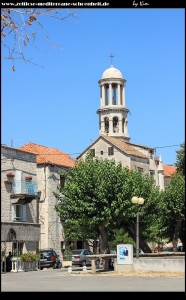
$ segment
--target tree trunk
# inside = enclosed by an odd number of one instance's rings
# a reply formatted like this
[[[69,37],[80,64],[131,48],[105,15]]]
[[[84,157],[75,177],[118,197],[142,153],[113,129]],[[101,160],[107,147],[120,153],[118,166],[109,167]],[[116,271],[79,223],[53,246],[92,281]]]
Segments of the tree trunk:
[[[182,219],[178,219],[176,222],[175,229],[173,235],[173,241],[172,239],[173,247],[173,252],[176,252],[177,251],[177,247],[179,235],[180,228],[182,221]]]
[[[183,251],[185,252],[185,221],[182,217],[182,221],[180,227],[179,237],[182,243],[183,247]]]
[[[185,252],[185,239],[183,240],[181,240],[183,247],[183,252]]]
[[[131,237],[136,241],[136,224],[125,224],[125,228],[130,236]],[[152,253],[152,251],[148,245],[140,236],[140,227],[139,229],[139,245],[140,249],[142,249],[144,253]]]
[[[107,229],[104,225],[100,225],[99,227],[100,235],[100,252],[103,254],[109,253],[108,237],[108,233]]]

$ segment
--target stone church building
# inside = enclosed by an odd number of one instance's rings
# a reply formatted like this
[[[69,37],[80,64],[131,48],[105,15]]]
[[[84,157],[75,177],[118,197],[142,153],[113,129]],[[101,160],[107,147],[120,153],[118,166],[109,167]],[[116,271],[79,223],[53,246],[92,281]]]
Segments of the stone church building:
[[[100,107],[97,111],[99,118],[99,137],[81,153],[76,159],[84,159],[88,151],[92,152],[93,156],[102,158],[113,159],[117,162],[121,162],[124,167],[127,167],[131,170],[151,175],[160,189],[164,190],[165,185],[164,176],[164,168],[162,162],[161,157],[156,157],[154,148],[130,142],[130,137],[128,131],[128,116],[129,110],[126,106],[126,100],[125,93],[126,81],[120,71],[112,66],[104,71],[100,80],[98,81],[100,89]]]

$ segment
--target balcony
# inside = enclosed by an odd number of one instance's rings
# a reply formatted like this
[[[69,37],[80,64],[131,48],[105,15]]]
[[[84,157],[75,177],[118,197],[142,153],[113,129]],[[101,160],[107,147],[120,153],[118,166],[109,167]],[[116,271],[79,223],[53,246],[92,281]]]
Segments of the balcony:
[[[14,180],[12,183],[12,188],[10,198],[12,199],[16,198],[29,199],[37,198],[38,194],[38,189],[37,182],[30,181],[24,180],[20,181]]]

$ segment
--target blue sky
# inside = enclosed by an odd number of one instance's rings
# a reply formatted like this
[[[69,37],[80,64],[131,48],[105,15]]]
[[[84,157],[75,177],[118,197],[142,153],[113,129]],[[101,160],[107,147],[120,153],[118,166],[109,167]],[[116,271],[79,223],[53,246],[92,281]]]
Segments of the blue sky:
[[[132,142],[151,147],[156,147],[156,155],[161,154],[164,164],[174,164],[176,160],[176,150],[180,149],[180,144],[184,142],[185,115],[184,72],[185,59],[184,20],[184,9],[111,9],[106,8],[102,9],[80,9],[76,11],[77,17],[62,22],[52,19],[42,18],[41,22],[46,29],[48,37],[55,44],[59,44],[61,48],[52,47],[38,35],[35,44],[36,48],[27,46],[24,51],[26,57],[33,60],[35,65],[17,59],[14,63],[16,71],[11,71],[12,61],[2,59],[1,100],[1,143],[10,146],[13,142],[13,147],[17,148],[29,142],[47,146],[57,148],[75,157],[79,154],[99,136],[98,119],[96,112],[99,107],[100,92],[98,82],[104,71],[111,66],[109,54],[114,54],[113,65],[120,70],[127,81],[126,86],[126,107],[130,109],[130,113],[128,117],[128,131]]]

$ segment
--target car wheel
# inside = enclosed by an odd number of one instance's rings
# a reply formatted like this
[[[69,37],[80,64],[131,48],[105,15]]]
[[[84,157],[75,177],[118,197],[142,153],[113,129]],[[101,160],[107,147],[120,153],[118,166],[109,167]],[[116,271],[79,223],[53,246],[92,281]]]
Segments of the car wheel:
[[[56,263],[53,265],[53,269],[56,269],[57,268],[57,264]]]
[[[86,266],[86,261],[84,260],[82,264],[82,266]]]
[[[63,268],[62,267],[62,263],[60,263],[57,265],[57,269]]]

